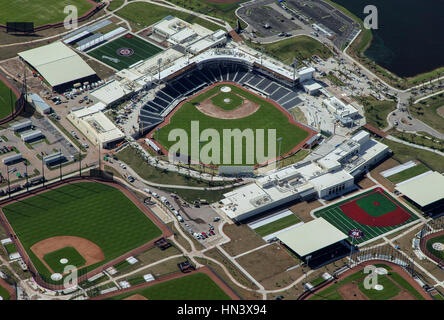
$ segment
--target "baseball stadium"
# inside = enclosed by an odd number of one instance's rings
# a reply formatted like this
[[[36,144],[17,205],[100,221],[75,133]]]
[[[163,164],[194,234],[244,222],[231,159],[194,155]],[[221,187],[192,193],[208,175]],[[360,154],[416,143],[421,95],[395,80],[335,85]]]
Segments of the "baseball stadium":
[[[358,244],[369,240],[391,231],[420,218],[381,188],[378,187],[373,189],[323,208],[314,212],[315,217],[322,217],[347,235],[350,230],[359,230],[363,231],[363,236],[354,242]]]
[[[102,269],[125,258],[138,250],[145,250],[154,245],[154,241],[170,232],[133,194],[123,187],[115,183],[96,181],[77,181],[73,180],[53,185],[46,190],[28,195],[22,199],[12,200],[1,207],[1,215],[7,229],[14,235],[15,243],[28,265],[32,264],[31,271],[35,268],[36,276],[49,285],[59,285],[71,270],[66,267],[77,269],[79,279],[85,278],[98,268]]]

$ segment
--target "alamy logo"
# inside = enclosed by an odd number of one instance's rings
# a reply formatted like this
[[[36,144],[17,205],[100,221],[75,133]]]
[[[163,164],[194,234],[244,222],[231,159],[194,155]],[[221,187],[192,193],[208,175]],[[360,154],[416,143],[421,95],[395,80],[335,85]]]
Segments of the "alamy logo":
[[[364,7],[364,9],[363,13],[368,14],[365,18],[364,21],[364,26],[365,28],[370,30],[371,29],[375,30],[378,29],[378,10],[376,6],[372,5],[368,5]]]
[[[366,276],[363,283],[365,289],[370,290],[370,289],[374,289],[378,283],[378,277],[377,268],[373,265],[367,265],[366,267],[365,265],[363,272],[366,274],[370,274]]]
[[[78,10],[76,6],[72,5],[69,5],[64,8],[64,13],[67,14],[67,15],[64,20],[64,26],[66,30],[76,29],[78,25],[77,21],[78,17]]]
[[[199,121],[191,121],[191,138],[186,130],[179,128],[172,129],[169,133],[168,137],[168,141],[175,142],[169,149],[169,161],[175,162],[175,154],[190,155],[191,162],[218,165],[225,165],[238,164],[253,165],[257,163],[263,163],[276,158],[276,129],[268,129],[266,135],[264,129],[258,129],[254,130],[249,128],[242,131],[239,129],[222,129],[222,139],[218,130],[209,128],[199,131]],[[265,146],[267,151],[265,155]],[[267,140],[267,147],[265,141],[265,140]]]
[[[76,267],[72,265],[66,265],[64,269],[64,274],[70,273],[63,279],[63,285],[65,289],[67,289],[77,287],[78,281],[78,272]]]

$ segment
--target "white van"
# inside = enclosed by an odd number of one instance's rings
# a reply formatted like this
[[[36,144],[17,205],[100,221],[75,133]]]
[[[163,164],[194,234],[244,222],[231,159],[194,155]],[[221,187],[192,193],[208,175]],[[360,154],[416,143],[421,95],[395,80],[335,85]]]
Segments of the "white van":
[[[178,221],[182,223],[183,221],[184,223],[184,220],[179,214],[177,217]]]
[[[154,192],[155,193],[152,193],[153,196],[158,199],[159,197],[159,195],[158,194]]]
[[[145,188],[144,191],[149,194],[151,194],[151,191],[147,188]]]
[[[175,216],[179,216],[179,212],[176,210],[174,210],[172,211]]]

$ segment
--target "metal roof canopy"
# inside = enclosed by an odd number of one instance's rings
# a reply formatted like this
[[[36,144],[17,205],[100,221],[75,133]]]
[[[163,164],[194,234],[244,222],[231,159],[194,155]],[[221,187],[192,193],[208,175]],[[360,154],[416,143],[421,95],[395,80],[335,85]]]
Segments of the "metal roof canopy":
[[[51,44],[33,49],[18,53],[18,55],[35,68],[46,80],[49,84],[53,87],[87,77],[92,76],[96,74],[94,70],[74,51],[59,41]]]
[[[404,195],[422,207],[424,207],[437,201],[444,199],[444,176],[436,171],[433,171],[428,174],[424,174],[415,178],[409,180],[404,183],[401,183],[396,186],[396,189]]]
[[[305,256],[333,244],[346,239],[349,237],[321,217],[295,228],[277,234],[276,237],[301,257]]]

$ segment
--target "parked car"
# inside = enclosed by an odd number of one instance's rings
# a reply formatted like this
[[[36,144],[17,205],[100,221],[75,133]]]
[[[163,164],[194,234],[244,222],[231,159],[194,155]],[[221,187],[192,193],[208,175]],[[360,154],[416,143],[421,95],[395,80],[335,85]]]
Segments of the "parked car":
[[[206,238],[208,238],[208,235],[204,232],[201,233],[202,235],[203,236]]]

